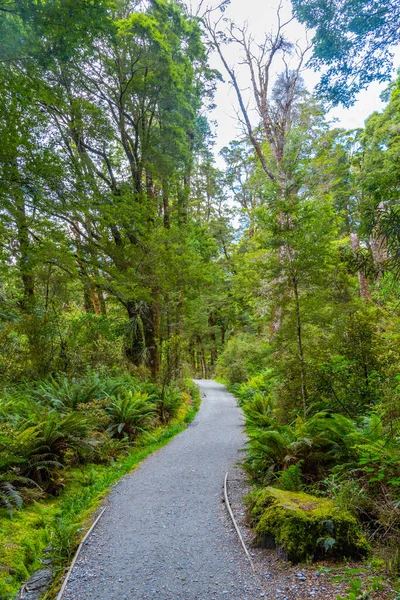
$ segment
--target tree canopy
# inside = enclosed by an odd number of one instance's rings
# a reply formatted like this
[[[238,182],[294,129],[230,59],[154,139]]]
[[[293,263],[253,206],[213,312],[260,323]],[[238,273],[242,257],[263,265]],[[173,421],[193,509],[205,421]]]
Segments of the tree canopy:
[[[252,31],[223,17],[213,23],[213,10],[195,18],[180,0],[4,0],[0,10],[0,525],[10,512],[51,497],[56,507],[66,488],[73,494],[101,471],[121,464],[138,446],[163,441],[194,415],[197,395],[190,377],[220,377],[237,396],[245,414],[248,439],[245,467],[256,485],[328,496],[359,519],[390,580],[398,570],[400,429],[400,197],[400,79],[391,82],[383,97],[386,107],[370,115],[361,129],[348,131],[329,122],[325,111],[327,97],[347,105],[372,79],[385,80],[391,71],[391,47],[397,38],[400,4],[372,0],[293,0],[297,17],[316,29],[312,65],[325,71],[316,93],[307,89],[302,74],[309,47],[287,37],[287,25],[278,14],[277,28],[258,41]],[[215,157],[216,131],[209,118],[217,82],[225,77],[234,90],[240,133]],[[0,572],[0,596],[11,596],[32,563],[19,569],[10,564]],[[61,542],[62,565],[76,540],[77,529],[60,533],[56,508],[50,538]],[[336,540],[322,538],[326,560]],[[221,74],[210,66],[211,51],[219,58]],[[9,543],[7,561],[19,545]]]
[[[373,81],[388,81],[392,77],[393,67],[393,49],[399,43],[400,21],[400,2],[396,0],[389,2],[385,0],[293,0],[294,15],[310,28],[315,29],[313,55],[310,66],[323,70],[318,89],[323,96],[336,104],[340,103],[347,106],[353,103],[357,93]]]

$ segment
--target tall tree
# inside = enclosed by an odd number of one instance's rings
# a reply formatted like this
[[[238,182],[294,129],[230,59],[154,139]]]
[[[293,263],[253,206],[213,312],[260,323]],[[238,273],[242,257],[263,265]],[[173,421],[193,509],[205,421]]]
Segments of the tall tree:
[[[400,4],[399,0],[327,0],[292,0],[294,13],[298,19],[309,27],[315,29],[313,55],[310,65],[317,69],[325,68],[318,88],[320,93],[335,104],[341,103],[348,107],[354,102],[356,94],[373,81],[386,81],[391,78],[393,67],[393,51],[399,40],[400,24]]]
[[[2,195],[7,196],[11,188],[20,199],[20,209],[14,211],[13,217],[19,238],[18,263],[24,288],[23,303],[34,296],[33,262],[28,258],[33,248],[33,212],[69,239],[68,252],[76,262],[71,284],[78,273],[81,284],[84,308],[88,313],[105,314],[107,302],[124,309],[128,318],[125,330],[125,353],[135,365],[147,364],[156,378],[160,367],[160,345],[171,325],[178,332],[184,318],[185,295],[188,291],[185,270],[179,269],[178,254],[191,254],[190,187],[195,151],[204,134],[199,115],[204,98],[212,92],[214,73],[208,68],[206,52],[198,22],[188,15],[180,3],[164,0],[148,2],[60,3],[47,0],[42,2],[8,3],[1,12],[1,28],[11,45],[3,63],[5,108],[4,131],[14,142],[14,164],[25,171],[21,130],[38,157],[30,175],[36,190],[42,185],[41,203],[26,205],[28,198],[22,174],[11,173],[9,157],[4,163]],[[20,111],[13,120],[7,104],[9,95],[22,98],[32,121]],[[38,158],[46,155],[47,167],[41,168]],[[174,298],[176,311],[172,315],[168,298]],[[180,274],[180,280],[166,278],[175,270]],[[7,129],[6,122],[15,123],[15,135]],[[204,260],[193,252],[192,264]],[[37,115],[41,128],[31,126]],[[7,179],[15,184],[7,188]]]

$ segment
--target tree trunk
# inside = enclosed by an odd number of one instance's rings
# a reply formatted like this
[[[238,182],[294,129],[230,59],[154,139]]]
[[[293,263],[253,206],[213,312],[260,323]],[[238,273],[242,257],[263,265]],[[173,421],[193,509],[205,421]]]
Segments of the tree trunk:
[[[199,352],[201,364],[202,372],[202,377],[203,379],[207,379],[207,366],[205,358],[205,353],[203,348],[201,348]]]
[[[22,198],[17,199],[16,221],[19,253],[19,260],[18,260],[23,288],[23,297],[21,303],[21,307],[24,312],[29,312],[33,306],[35,297],[33,266],[33,259],[31,250],[31,246],[29,238],[29,231],[26,217],[25,204]]]
[[[125,344],[125,352],[126,356],[134,365],[139,366],[143,363],[144,345],[143,330],[137,302],[133,301],[128,301],[126,306],[130,322],[129,333],[129,337]]]
[[[164,226],[166,229],[170,229],[170,224],[169,203],[169,196],[168,183],[164,181],[162,188],[163,210],[163,216]]]
[[[75,256],[78,268],[78,272],[83,285],[83,300],[85,312],[99,314],[100,312],[100,307],[97,292],[88,272],[87,263],[84,254],[81,237],[79,233],[79,223],[75,221],[75,227],[71,227],[70,229],[76,244],[76,251]]]
[[[221,345],[224,346],[225,344],[226,332],[226,328],[223,324],[223,326],[221,326]]]
[[[307,408],[307,401],[306,378],[305,368],[303,347],[302,336],[302,331],[301,318],[300,307],[297,278],[294,275],[292,278],[294,297],[295,301],[296,319],[296,329],[298,349],[299,361],[300,367],[301,389],[301,394],[304,414],[306,414]]]
[[[187,223],[188,201],[190,193],[190,168],[188,168],[187,172],[184,177],[183,182],[183,186],[180,186],[180,189],[178,189],[178,221],[180,225],[186,225]]]
[[[378,282],[381,279],[385,269],[388,258],[388,254],[387,241],[386,237],[379,232],[379,228],[377,226],[373,231],[370,239],[370,243],[374,262],[377,268],[377,278]],[[379,205],[378,209],[383,210],[384,208],[384,204],[382,201]]]
[[[212,311],[209,315],[208,324],[211,329],[210,336],[211,345],[210,356],[210,365],[214,368],[218,355],[216,341],[216,336],[214,328],[216,324],[216,314]]]
[[[104,292],[99,288],[97,288],[97,292],[98,302],[100,309],[100,313],[104,316],[108,315],[107,314],[107,307],[106,298]]]
[[[143,328],[146,352],[147,354],[147,363],[150,369],[153,379],[157,380],[160,368],[159,345],[159,308],[157,300],[157,293],[155,293],[155,302],[147,307],[146,314],[143,318]]]
[[[368,281],[366,276],[360,271],[358,271],[358,277],[360,293],[360,297],[365,300],[370,300],[371,298]],[[354,254],[357,255],[357,252],[360,246],[358,235],[352,232],[350,235],[351,244]]]

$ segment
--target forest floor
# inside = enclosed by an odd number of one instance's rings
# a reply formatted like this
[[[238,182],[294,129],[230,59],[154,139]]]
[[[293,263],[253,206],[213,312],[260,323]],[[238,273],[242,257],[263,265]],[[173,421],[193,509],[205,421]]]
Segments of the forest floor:
[[[198,381],[204,399],[199,412],[191,425],[162,449],[145,460],[137,470],[126,476],[116,485],[106,501],[107,509],[79,555],[62,600],[206,600],[210,599],[251,600],[258,598],[288,600],[318,599],[333,600],[348,587],[347,579],[354,577],[361,579],[372,576],[367,570],[360,572],[364,565],[354,564],[339,565],[325,564],[296,567],[278,561],[275,552],[253,548],[251,531],[246,524],[243,498],[247,485],[242,472],[235,466],[245,441],[242,414],[233,397],[223,386],[212,381]],[[229,489],[233,510],[251,550],[257,572],[253,574],[223,503],[223,479],[229,471]],[[385,583],[379,579],[375,583],[380,589],[368,597],[383,600],[394,598]]]
[[[260,548],[255,545],[255,536],[246,519],[246,508],[243,497],[251,490],[242,469],[236,468],[231,471],[229,478],[228,493],[234,515],[252,559],[256,572],[256,576],[261,582],[265,600],[335,600],[339,598],[349,599],[348,591],[352,581],[359,581],[362,585],[362,593],[357,593],[357,598],[368,600],[397,600],[399,597],[393,589],[392,582],[384,575],[378,573],[366,563],[353,561],[337,562],[330,560],[310,564],[293,565],[279,559],[275,550],[269,550]]]

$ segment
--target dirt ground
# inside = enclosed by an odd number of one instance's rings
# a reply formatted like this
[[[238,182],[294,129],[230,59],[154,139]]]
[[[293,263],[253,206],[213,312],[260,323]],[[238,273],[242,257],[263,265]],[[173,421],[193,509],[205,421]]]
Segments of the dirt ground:
[[[270,550],[258,548],[255,543],[255,537],[246,520],[246,509],[244,501],[244,497],[250,490],[243,473],[239,468],[235,468],[228,476],[228,493],[233,512],[251,556],[256,570],[256,574],[261,582],[266,600],[336,600],[341,597],[348,599],[348,591],[352,581],[362,581],[361,590],[357,597],[367,600],[400,600],[400,589],[395,591],[394,582],[389,580],[384,574],[375,572],[369,567],[367,563],[352,561],[341,563],[330,561],[317,562],[310,565],[293,565],[278,559],[276,550]]]

